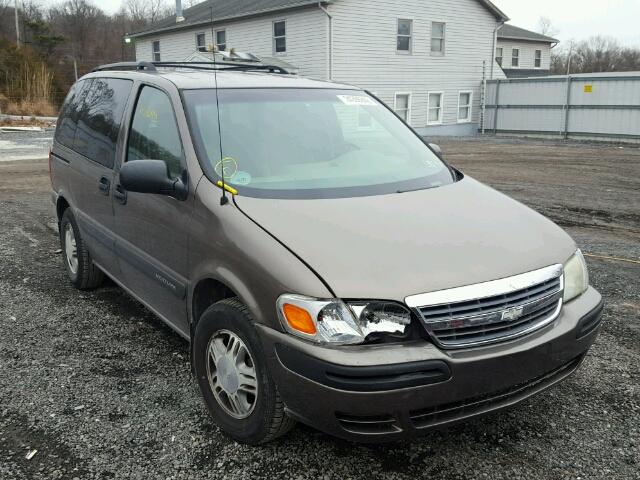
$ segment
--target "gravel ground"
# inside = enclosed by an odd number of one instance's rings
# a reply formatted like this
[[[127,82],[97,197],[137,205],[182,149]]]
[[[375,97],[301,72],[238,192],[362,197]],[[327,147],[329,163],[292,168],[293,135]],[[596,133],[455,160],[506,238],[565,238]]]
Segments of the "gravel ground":
[[[46,163],[2,162],[0,168],[0,366],[0,479],[111,478],[338,478],[342,480],[362,478],[515,479],[640,479],[640,264],[588,257],[592,282],[608,300],[602,333],[579,371],[562,384],[514,408],[407,442],[379,446],[351,445],[301,425],[280,441],[258,448],[242,446],[224,437],[207,415],[190,372],[187,344],[113,284],[87,294],[75,291],[66,280],[54,230]],[[449,161],[471,175],[536,208],[566,227],[586,253],[639,260],[640,256],[640,148],[540,141],[439,139]],[[38,450],[30,460],[26,458],[31,450]]]

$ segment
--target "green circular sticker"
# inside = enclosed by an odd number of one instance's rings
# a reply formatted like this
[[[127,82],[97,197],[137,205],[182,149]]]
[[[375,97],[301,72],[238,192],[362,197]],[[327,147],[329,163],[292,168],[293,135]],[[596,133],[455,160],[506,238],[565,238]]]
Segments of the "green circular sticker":
[[[231,178],[228,182],[238,185],[248,185],[251,181],[251,174],[245,171],[237,171]]]

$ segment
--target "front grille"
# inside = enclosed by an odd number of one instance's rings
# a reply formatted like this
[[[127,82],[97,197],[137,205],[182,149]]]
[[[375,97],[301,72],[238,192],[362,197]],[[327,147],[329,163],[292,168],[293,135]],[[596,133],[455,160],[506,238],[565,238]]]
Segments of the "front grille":
[[[466,418],[511,405],[539,392],[567,377],[577,369],[583,359],[582,355],[573,359],[555,370],[528,381],[506,389],[452,403],[440,405],[426,409],[411,411],[409,415],[414,427],[418,429],[426,428]]]
[[[434,298],[438,300],[446,299],[449,294],[455,300],[449,303],[436,303],[414,307],[426,328],[436,343],[445,348],[459,348],[487,344],[517,337],[541,328],[552,321],[558,316],[562,305],[563,283],[561,266],[556,266],[506,279],[438,292]],[[427,294],[415,297],[432,298]],[[466,294],[473,295],[470,299]]]

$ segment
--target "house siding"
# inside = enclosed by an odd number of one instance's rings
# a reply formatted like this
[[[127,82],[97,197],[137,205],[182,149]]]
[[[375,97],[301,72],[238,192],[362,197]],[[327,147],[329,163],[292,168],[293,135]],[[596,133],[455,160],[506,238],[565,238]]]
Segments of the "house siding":
[[[542,50],[542,63],[539,70],[550,71],[550,59],[551,49],[549,43],[540,43],[503,39],[499,39],[497,46],[503,48],[503,69],[507,70],[516,69],[531,70],[536,69],[535,64],[535,50]],[[512,49],[520,49],[520,56],[519,67],[512,67],[511,63],[512,57]]]
[[[215,29],[227,29],[227,46],[262,56],[272,56],[272,21],[283,19],[287,20],[287,53],[281,58],[297,67],[301,75],[322,79],[331,79],[335,81],[359,86],[372,92],[393,109],[396,93],[410,93],[411,113],[409,123],[422,134],[472,134],[480,127],[481,115],[483,68],[487,79],[507,78],[494,60],[494,41],[497,18],[477,0],[407,0],[401,3],[384,0],[339,0],[325,6],[333,18],[331,43],[329,37],[329,19],[318,6],[219,25]],[[161,60],[183,60],[195,51],[195,33],[205,32],[207,45],[212,43],[210,28],[201,27],[173,33],[164,33],[136,40],[137,60],[151,60],[152,40],[161,40]],[[412,19],[412,50],[410,54],[396,53],[397,19]],[[427,125],[428,92],[443,92],[443,120],[441,125]],[[432,22],[446,22],[445,55],[433,56],[430,50]],[[472,121],[463,123],[458,121],[458,106],[459,92],[472,91]]]
[[[215,25],[215,30],[226,30],[226,39],[227,49],[234,48],[238,51],[250,52],[259,56],[273,57],[273,21],[286,20],[286,34],[287,52],[276,56],[299,68],[300,75],[322,79],[328,79],[328,21],[326,15],[318,8],[310,8],[305,10],[287,11],[272,15]],[[161,61],[182,61],[196,51],[196,33],[205,33],[206,45],[213,44],[211,26],[207,25],[187,29],[183,31],[162,33],[136,39],[136,60],[141,61],[152,61],[152,42],[160,39]]]
[[[477,129],[480,121],[483,71],[483,61],[486,62],[486,74],[489,78],[493,58],[493,42],[497,19],[476,0],[436,1],[408,0],[402,3],[379,0],[341,0],[330,5],[329,10],[333,17],[333,80],[358,85],[374,93],[383,101],[393,108],[396,92],[411,92],[411,125],[422,133],[453,133],[468,134]],[[427,106],[428,92],[444,92],[443,126],[427,126]],[[396,53],[396,31],[398,18],[413,20],[411,54]],[[432,56],[430,50],[431,22],[446,22],[445,52],[444,56]],[[473,105],[471,123],[458,124],[458,96],[461,91],[473,91]],[[494,78],[504,78],[501,69],[494,64]]]

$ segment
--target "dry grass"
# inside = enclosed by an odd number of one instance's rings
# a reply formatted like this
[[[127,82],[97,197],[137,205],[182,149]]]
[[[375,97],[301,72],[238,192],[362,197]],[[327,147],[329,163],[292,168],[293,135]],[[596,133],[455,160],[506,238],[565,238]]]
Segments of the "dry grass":
[[[5,95],[0,95],[0,108],[2,113],[14,115],[43,116],[53,116],[57,114],[56,109],[52,103],[53,74],[43,62],[35,62],[25,61],[20,63],[18,69],[5,79]]]
[[[33,116],[57,116],[57,110],[49,99],[36,99],[34,100],[24,100],[16,102],[8,102],[2,112],[2,113],[10,115]]]
[[[55,126],[55,121],[45,121],[41,120],[31,117],[25,116],[24,118],[18,119],[0,118],[0,128],[5,127],[39,127],[44,128],[51,127]]]

